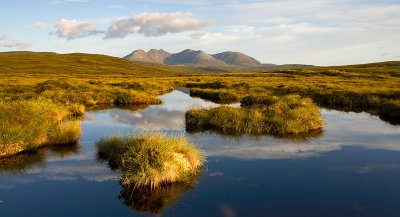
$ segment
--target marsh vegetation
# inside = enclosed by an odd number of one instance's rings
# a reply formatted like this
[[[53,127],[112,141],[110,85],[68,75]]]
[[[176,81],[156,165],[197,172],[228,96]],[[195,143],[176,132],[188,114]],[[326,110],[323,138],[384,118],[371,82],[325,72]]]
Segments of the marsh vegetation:
[[[24,101],[15,101],[8,103],[1,102],[0,105],[0,157],[4,157],[35,149],[39,147],[47,145],[66,144],[76,143],[78,141],[80,134],[80,120],[76,119],[76,115],[82,114],[81,110],[77,111],[75,105],[71,107],[64,106],[60,106],[50,101],[42,100],[28,100]]]
[[[309,98],[302,98],[297,95],[289,95],[284,97],[259,99],[264,104],[268,101],[268,105],[255,105],[248,107],[237,108],[224,106],[210,109],[192,109],[185,113],[186,123],[186,127],[188,131],[197,131],[200,129],[206,130],[210,129],[232,134],[241,134],[245,133],[258,135],[263,134],[277,135],[279,136],[303,134],[309,133],[315,131],[322,130],[323,122],[318,106]],[[245,98],[248,105],[249,103],[249,98]]]
[[[103,55],[75,54],[62,55],[53,53],[8,52],[0,54],[0,80],[1,114],[0,157],[30,149],[46,144],[73,141],[77,139],[79,122],[66,118],[60,118],[62,112],[65,116],[81,116],[87,108],[93,109],[110,106],[132,106],[158,104],[162,102],[157,96],[172,91],[173,87],[185,86],[191,89],[191,95],[219,103],[241,102],[243,109],[220,108],[209,112],[217,114],[217,110],[225,110],[245,121],[260,119],[244,113],[246,109],[266,117],[273,110],[253,108],[253,104],[270,107],[275,95],[280,98],[292,94],[310,98],[319,106],[347,111],[365,111],[393,124],[400,124],[400,89],[399,62],[391,62],[339,67],[320,67],[301,69],[256,72],[244,68],[242,73],[235,70],[230,74],[224,69],[214,68],[210,69],[178,66],[167,66],[153,63],[133,62]],[[290,116],[278,115],[282,120],[273,122],[279,128],[272,130],[270,124],[249,124],[238,131],[247,132],[266,132],[276,134],[301,132],[306,130],[294,130],[293,124],[283,121]],[[224,132],[238,127],[222,126]],[[220,119],[217,123],[222,124],[227,120]],[[189,130],[195,125],[190,122]],[[35,103],[43,107],[34,106]]]
[[[109,161],[109,165],[117,166],[122,172],[121,183],[125,186],[129,186],[154,188],[174,183],[184,183],[190,181],[192,177],[200,172],[200,167],[203,165],[204,159],[202,152],[193,145],[183,136],[178,136],[168,135],[161,133],[142,133],[125,136],[117,135],[102,139],[96,143],[98,151],[99,158]]]
[[[312,210],[316,207],[331,207],[329,211],[332,215],[345,216],[354,201],[377,213],[383,210],[391,210],[393,215],[397,213],[392,191],[397,185],[396,167],[400,154],[396,149],[399,138],[399,129],[366,114],[347,113],[321,109],[325,122],[323,136],[297,141],[262,135],[256,137],[245,135],[234,137],[207,132],[185,135],[203,150],[208,160],[206,165],[202,167],[200,175],[189,176],[185,181],[171,184],[163,184],[156,188],[125,185],[121,182],[122,169],[117,166],[110,170],[106,164],[110,160],[100,162],[94,154],[98,151],[94,141],[105,135],[112,135],[116,132],[125,137],[123,133],[139,130],[160,130],[175,135],[185,131],[184,115],[188,108],[195,106],[209,107],[218,105],[197,98],[193,98],[179,91],[175,91],[159,98],[166,103],[139,110],[117,109],[109,106],[102,110],[91,110],[85,113],[80,141],[81,148],[71,148],[77,146],[59,146],[55,145],[42,147],[35,151],[1,159],[0,166],[4,174],[0,174],[1,198],[5,216],[25,216],[27,212],[43,216],[53,216],[62,213],[66,216],[84,211],[88,216],[129,216],[133,215],[160,216],[190,216],[194,214],[201,216],[220,215],[220,204],[228,204],[241,216],[255,216],[261,213],[271,212],[288,216],[299,214],[299,210],[294,210],[289,207],[301,207],[307,210]],[[280,98],[269,95],[248,95],[248,106],[242,104],[242,108],[267,107]],[[364,195],[366,187],[375,199],[367,202],[359,195]],[[302,212],[301,215],[319,215],[321,210]],[[283,207],[266,201],[281,201],[282,197],[286,198]],[[37,209],[38,206],[59,207],[56,209]],[[310,192],[320,192],[319,196],[310,198]],[[365,182],[365,176],[372,178],[376,182]],[[353,191],[342,192],[350,186]],[[221,207],[229,211],[229,206]],[[336,192],[341,192],[339,199]],[[394,180],[387,182],[388,178]]]

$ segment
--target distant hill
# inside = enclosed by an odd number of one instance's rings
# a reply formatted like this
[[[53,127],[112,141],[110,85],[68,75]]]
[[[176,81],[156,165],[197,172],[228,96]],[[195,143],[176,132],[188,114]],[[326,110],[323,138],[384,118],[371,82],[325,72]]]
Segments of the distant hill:
[[[261,66],[261,63],[254,58],[251,57],[239,52],[222,52],[224,53],[220,53],[212,55],[215,58],[226,63],[227,64],[232,66],[245,67],[256,67]]]
[[[77,74],[84,76],[89,75],[94,77],[102,75],[110,75],[111,77],[116,74],[120,75],[145,77],[160,76],[167,76],[180,75],[188,73],[213,73],[250,72],[250,70],[245,70],[241,68],[229,67],[196,66],[184,65],[170,65],[141,61],[131,61],[124,59],[105,55],[77,53],[67,54],[60,54],[49,52],[40,52],[16,51],[14,52],[0,52],[0,76],[6,76],[19,74],[21,75],[28,74],[60,76],[67,76]]]
[[[172,55],[168,52],[161,49],[160,50],[152,49],[147,52],[143,50],[137,50],[126,56],[123,58],[125,59],[133,61],[138,61],[149,62],[160,63],[160,64],[164,63],[165,58],[166,58]]]
[[[46,52],[30,52],[24,51],[22,52],[0,52],[0,76],[7,76],[14,75],[25,76],[26,74],[33,75],[51,75],[55,77],[61,76],[65,77],[78,74],[84,76],[91,76],[95,78],[102,75],[107,75],[111,78],[115,75],[134,76],[143,77],[164,76],[183,75],[188,73],[192,74],[203,73],[209,74],[222,73],[246,73],[265,72],[286,70],[301,69],[286,73],[300,73],[303,69],[307,68],[317,72],[324,72],[328,70],[336,70],[348,72],[353,72],[378,75],[390,75],[396,77],[400,77],[400,61],[396,61],[375,63],[354,65],[342,66],[318,67],[309,65],[293,64],[280,65],[270,64],[263,64],[257,67],[241,67],[223,66],[219,67],[186,65],[181,66],[135,61],[130,61],[123,59],[104,55],[76,53],[70,54],[61,54]],[[197,53],[193,51],[187,51],[190,53]]]
[[[0,75],[15,74],[36,74],[41,75],[50,74],[56,76],[66,76],[74,74],[90,75],[94,76],[108,74],[106,75],[120,74],[140,76],[154,76],[163,75],[168,76],[186,73],[193,71],[184,67],[172,66],[161,64],[141,62],[134,62],[119,58],[103,55],[78,53],[70,54],[61,54],[46,52],[27,52],[0,52]]]
[[[142,50],[137,50],[126,56],[123,58],[133,61],[141,61],[148,62],[161,63],[169,65],[185,65],[205,67],[240,67],[244,68],[253,67],[259,67],[263,65],[254,58],[239,52],[225,52],[212,55],[206,53],[200,50],[196,51],[195,50],[187,49],[178,53],[172,54],[163,50],[152,49],[147,52]]]
[[[172,55],[168,57],[164,60],[164,63],[170,65],[186,65],[203,66],[222,67],[229,66],[225,62],[221,61],[206,53],[202,51],[196,51],[188,49],[181,52]]]

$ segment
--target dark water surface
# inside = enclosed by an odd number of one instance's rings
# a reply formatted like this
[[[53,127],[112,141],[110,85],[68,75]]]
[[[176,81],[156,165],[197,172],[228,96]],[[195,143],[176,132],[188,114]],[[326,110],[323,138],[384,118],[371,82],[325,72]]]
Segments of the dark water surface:
[[[187,135],[207,154],[207,162],[202,173],[191,186],[176,186],[157,192],[140,192],[132,199],[126,197],[118,181],[118,172],[113,171],[104,163],[96,160],[96,151],[94,143],[101,137],[115,133],[125,133],[134,130],[155,130],[170,133],[185,133],[184,114],[188,108],[196,106],[208,107],[219,105],[191,97],[181,91],[175,91],[161,97],[165,103],[134,111],[119,109],[111,109],[86,113],[86,117],[82,124],[83,132],[79,145],[66,147],[54,147],[0,161],[0,217],[7,217],[39,217],[54,216],[58,217],[87,216],[149,216],[153,215],[172,216],[224,216],[228,217],[243,216],[325,216],[400,216],[400,128],[386,123],[365,113],[345,113],[336,111],[322,110],[325,121],[324,134],[319,137],[306,140],[293,140],[268,137],[228,137],[210,133],[202,133]]]

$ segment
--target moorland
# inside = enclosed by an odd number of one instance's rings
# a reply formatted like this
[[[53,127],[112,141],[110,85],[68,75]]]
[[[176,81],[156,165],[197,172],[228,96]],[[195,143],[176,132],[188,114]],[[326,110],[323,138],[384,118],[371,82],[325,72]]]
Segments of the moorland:
[[[286,96],[292,95],[286,99],[299,99],[294,103],[281,103],[281,106],[289,106],[288,113],[280,116],[285,118],[302,117],[299,113],[295,114],[289,105],[301,105],[296,108],[304,108],[303,104],[308,104],[315,110],[314,103],[320,107],[346,111],[367,112],[393,124],[400,124],[400,62],[389,62],[355,65],[274,70],[245,68],[176,66],[144,62],[132,62],[124,59],[102,55],[84,54],[77,53],[73,54],[39,53],[31,52],[0,52],[0,124],[0,157],[5,157],[48,144],[76,142],[79,137],[79,116],[89,109],[95,109],[107,106],[143,106],[162,103],[157,96],[171,91],[176,87],[190,87],[190,95],[220,103],[242,103],[241,109],[256,109],[269,112],[268,114],[274,116],[273,109],[265,109]],[[318,111],[310,111],[315,122],[310,122],[310,126],[316,129],[322,126]],[[282,132],[294,133],[307,130],[290,129]],[[305,127],[297,123],[292,126]],[[243,111],[233,113],[244,115]],[[274,128],[267,132],[276,132]],[[221,121],[226,117],[220,116]],[[300,109],[298,112],[308,111]],[[245,132],[247,129],[238,129]],[[279,110],[279,105],[274,110]]]

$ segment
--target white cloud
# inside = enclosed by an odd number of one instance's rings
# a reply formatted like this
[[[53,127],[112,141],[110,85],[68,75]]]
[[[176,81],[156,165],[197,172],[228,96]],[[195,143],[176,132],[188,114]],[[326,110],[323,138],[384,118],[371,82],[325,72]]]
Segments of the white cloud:
[[[213,46],[218,45],[221,43],[233,43],[239,39],[241,38],[235,35],[227,34],[226,34],[218,32],[209,32],[211,33],[206,33],[192,34],[191,37],[192,39],[196,39],[198,44],[202,46],[200,47],[209,46]]]
[[[58,36],[64,38],[73,39],[87,36],[92,35],[103,33],[103,31],[100,31],[96,30],[96,23],[87,21],[88,22],[82,22],[75,20],[61,19],[55,26],[57,30],[56,33]]]
[[[130,34],[134,33],[138,33],[142,34],[147,37],[154,36],[159,36],[164,35],[168,33],[177,33],[201,29],[211,24],[209,21],[205,21],[199,20],[193,17],[192,13],[182,13],[178,12],[176,13],[144,13],[136,15],[130,18],[123,19],[115,21],[108,30],[105,38],[123,38]]]
[[[47,25],[45,25],[47,24],[41,21],[39,21],[37,22],[33,25],[34,30],[35,29],[41,29],[46,28]]]
[[[31,43],[23,41],[17,40],[6,34],[0,34],[0,47],[4,47],[5,48],[21,50],[31,47]]]

